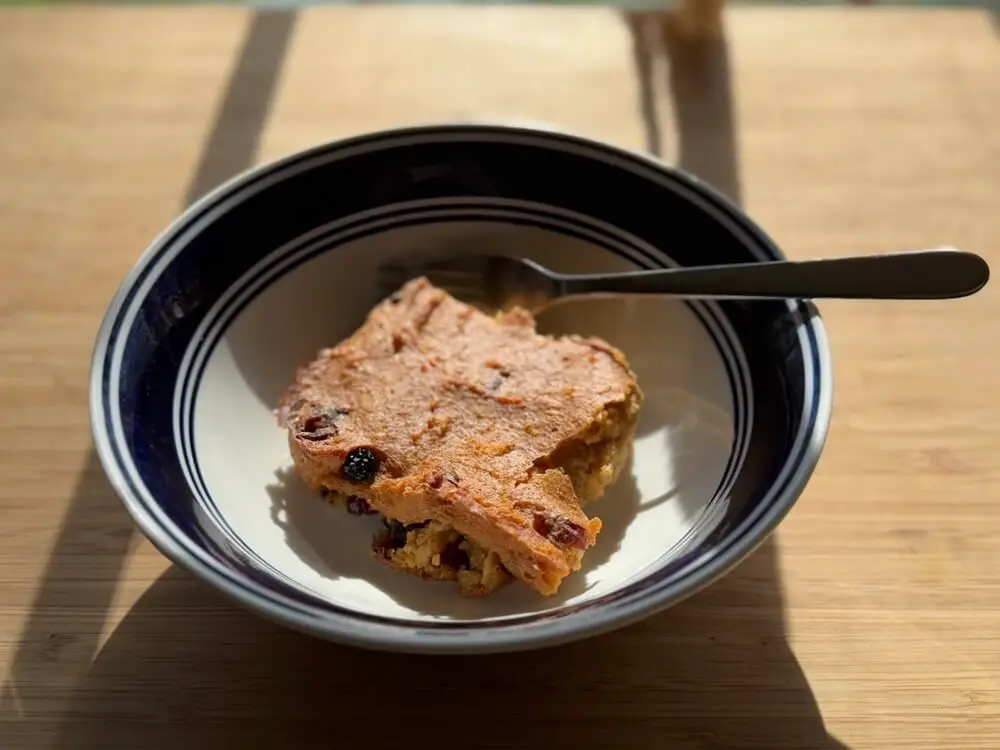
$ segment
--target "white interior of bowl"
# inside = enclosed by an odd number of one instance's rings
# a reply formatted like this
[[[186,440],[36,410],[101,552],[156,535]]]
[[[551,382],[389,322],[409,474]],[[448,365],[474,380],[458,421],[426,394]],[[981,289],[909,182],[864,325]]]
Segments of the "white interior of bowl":
[[[707,509],[730,460],[735,435],[732,385],[716,341],[689,307],[677,300],[606,300],[568,303],[550,310],[538,318],[541,332],[598,335],[626,352],[646,397],[630,467],[605,497],[587,508],[605,522],[596,546],[586,553],[583,569],[566,580],[557,596],[541,597],[518,582],[485,599],[461,599],[452,583],[423,581],[389,569],[370,554],[371,536],[379,521],[355,517],[330,507],[306,489],[292,473],[285,432],[277,426],[271,409],[299,366],[352,332],[378,299],[374,269],[396,254],[448,247],[522,255],[559,270],[581,272],[628,270],[632,264],[597,245],[537,228],[492,222],[455,222],[393,229],[341,246],[304,263],[270,284],[244,308],[212,351],[198,388],[192,429],[197,460],[211,502],[236,536],[274,569],[299,586],[341,606],[381,616],[411,619],[485,619],[541,611],[607,594],[684,549],[711,529],[720,504]]]

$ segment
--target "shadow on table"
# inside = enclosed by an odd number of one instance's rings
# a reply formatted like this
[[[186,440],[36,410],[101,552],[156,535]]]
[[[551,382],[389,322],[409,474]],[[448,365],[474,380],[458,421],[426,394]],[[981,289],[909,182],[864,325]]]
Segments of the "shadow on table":
[[[110,748],[215,748],[226,741],[260,749],[360,744],[371,750],[396,747],[425,738],[428,745],[459,740],[464,747],[494,747],[687,748],[823,749],[844,747],[828,736],[806,680],[785,641],[774,543],[768,543],[727,578],[690,600],[639,625],[592,640],[540,652],[462,659],[372,653],[329,644],[276,627],[241,610],[178,570],[170,570],[149,589],[115,631],[77,689],[55,746],[59,750]]]
[[[725,37],[693,38],[680,32],[675,14],[661,12],[625,13],[625,23],[632,37],[634,62],[638,85],[638,109],[644,124],[647,150],[670,161],[670,155],[663,153],[662,130],[656,106],[656,93],[661,85],[673,107],[677,133],[677,153],[672,160],[677,166],[711,184],[737,204],[741,202],[735,117],[732,95],[728,45]]]
[[[99,645],[127,559],[139,536],[109,483],[94,451],[91,447],[59,529],[18,644],[14,648],[0,691],[0,748],[51,748],[53,718],[62,714],[76,684],[83,678]],[[184,200],[189,204],[220,182],[252,165],[269,110],[274,91],[298,15],[295,9],[255,9],[241,50]],[[141,737],[133,746],[144,747]]]
[[[266,123],[279,77],[298,17],[295,9],[261,8],[254,12],[214,122],[203,148],[200,162],[187,191],[186,202],[191,203],[220,184],[248,168],[255,162],[259,142]]]
[[[138,538],[131,521],[109,483],[94,450],[90,449],[54,544],[48,555],[46,566],[0,691],[0,747],[24,750],[51,746],[54,718],[59,715],[85,674],[98,647],[126,561]]]
[[[55,544],[4,685],[0,705],[0,747],[82,750],[92,748],[213,748],[226,741],[262,749],[358,742],[373,750],[422,742],[481,747],[551,746],[617,748],[816,750],[845,747],[828,736],[807,681],[786,642],[775,543],[769,542],[725,579],[679,606],[625,630],[580,643],[539,652],[460,660],[370,653],[324,643],[277,627],[238,608],[177,569],[170,569],[146,591],[94,658],[135,533],[91,451]],[[664,26],[663,46],[675,61],[667,85],[677,98],[681,164],[739,200],[739,192],[724,46],[672,46],[669,26]],[[190,198],[250,163],[269,93],[291,25],[290,17],[258,10],[201,166],[191,185]]]

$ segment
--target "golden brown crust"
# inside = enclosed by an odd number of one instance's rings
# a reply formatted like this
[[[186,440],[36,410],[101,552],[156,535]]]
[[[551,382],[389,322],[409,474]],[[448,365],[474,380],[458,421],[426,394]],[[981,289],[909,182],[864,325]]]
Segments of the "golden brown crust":
[[[491,319],[420,278],[377,306],[356,333],[300,370],[281,405],[295,467],[309,486],[359,496],[388,518],[407,523],[433,520],[453,529],[496,554],[511,573],[543,594],[554,593],[565,576],[579,567],[583,551],[594,542],[602,522],[587,517],[560,456],[580,456],[575,446],[588,446],[608,435],[627,445],[642,396],[623,355],[603,341],[574,337],[556,339],[536,334],[532,317],[520,309]],[[381,460],[373,481],[351,481],[341,473],[345,458],[358,448],[368,448]],[[611,426],[613,434],[594,429],[597,423]]]

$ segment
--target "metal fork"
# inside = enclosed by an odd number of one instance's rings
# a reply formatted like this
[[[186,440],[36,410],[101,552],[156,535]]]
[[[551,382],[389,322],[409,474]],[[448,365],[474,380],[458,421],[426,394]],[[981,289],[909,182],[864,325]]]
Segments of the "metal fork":
[[[496,255],[459,255],[443,259],[408,257],[380,267],[378,281],[380,291],[385,297],[411,279],[422,276],[459,299],[487,310],[507,309],[516,305],[536,313],[554,304],[576,298],[633,295],[657,295],[690,298],[743,299],[831,298],[852,299],[945,299],[972,295],[988,282],[990,268],[982,257],[950,247],[910,252],[806,261],[777,261],[587,275],[555,273],[530,260]]]

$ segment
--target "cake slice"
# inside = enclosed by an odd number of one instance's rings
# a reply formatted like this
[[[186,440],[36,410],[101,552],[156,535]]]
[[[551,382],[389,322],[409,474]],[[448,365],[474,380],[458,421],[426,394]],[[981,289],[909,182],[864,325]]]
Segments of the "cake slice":
[[[600,339],[539,336],[532,316],[520,309],[490,317],[418,278],[377,306],[354,334],[301,369],[279,405],[280,420],[288,430],[290,450],[297,472],[310,487],[355,514],[380,513],[386,526],[373,542],[374,554],[396,568],[429,579],[456,580],[462,595],[490,594],[513,577],[545,595],[556,593],[564,577],[580,567],[584,551],[594,543],[602,522],[585,514],[582,505],[601,496],[626,463],[642,396],[624,355]]]

